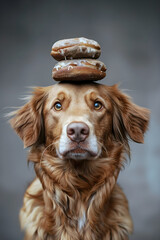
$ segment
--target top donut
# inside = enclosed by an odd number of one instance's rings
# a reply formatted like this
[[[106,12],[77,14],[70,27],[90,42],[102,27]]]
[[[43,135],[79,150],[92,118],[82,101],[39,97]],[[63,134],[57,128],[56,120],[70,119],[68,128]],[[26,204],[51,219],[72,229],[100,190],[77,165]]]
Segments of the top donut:
[[[95,59],[99,57],[101,53],[101,49],[99,44],[96,41],[92,40],[82,37],[78,38],[75,38],[60,40],[53,44],[51,54],[57,61],[64,60],[68,59],[91,58]]]

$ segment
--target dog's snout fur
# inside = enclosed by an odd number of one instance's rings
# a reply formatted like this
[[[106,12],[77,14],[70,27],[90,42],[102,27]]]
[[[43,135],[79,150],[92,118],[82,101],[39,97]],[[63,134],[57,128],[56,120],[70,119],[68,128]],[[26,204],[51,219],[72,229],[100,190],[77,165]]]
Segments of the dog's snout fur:
[[[77,142],[82,142],[86,140],[86,139],[89,135],[89,128],[87,124],[83,122],[71,122],[67,127],[67,135],[72,141]]]

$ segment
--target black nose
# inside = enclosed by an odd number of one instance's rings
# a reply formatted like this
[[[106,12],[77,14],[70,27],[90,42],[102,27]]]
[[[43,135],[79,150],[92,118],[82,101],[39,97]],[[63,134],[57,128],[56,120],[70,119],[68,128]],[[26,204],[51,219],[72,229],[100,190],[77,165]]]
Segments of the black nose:
[[[81,142],[83,141],[88,137],[89,133],[89,127],[87,126],[88,125],[82,122],[73,122],[71,123],[67,126],[67,136],[73,141],[77,142]]]

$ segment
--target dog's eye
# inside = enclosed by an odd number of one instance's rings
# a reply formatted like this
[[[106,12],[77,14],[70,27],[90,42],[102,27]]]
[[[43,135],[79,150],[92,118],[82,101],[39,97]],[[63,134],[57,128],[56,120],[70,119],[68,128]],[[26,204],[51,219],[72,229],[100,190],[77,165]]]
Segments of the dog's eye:
[[[54,105],[54,109],[57,111],[58,111],[62,110],[62,106],[60,102],[56,102]]]
[[[97,101],[95,102],[94,103],[94,109],[96,110],[100,110],[102,107],[103,106],[101,102]]]

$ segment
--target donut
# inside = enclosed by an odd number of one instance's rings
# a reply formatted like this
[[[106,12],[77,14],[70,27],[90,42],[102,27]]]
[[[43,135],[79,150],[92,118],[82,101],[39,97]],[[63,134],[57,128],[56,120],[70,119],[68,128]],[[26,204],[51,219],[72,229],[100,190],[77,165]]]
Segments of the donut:
[[[99,57],[101,53],[101,49],[99,44],[96,41],[92,40],[82,37],[78,38],[75,38],[60,40],[53,44],[51,54],[52,58],[53,57],[58,61],[67,59],[86,58],[91,58],[95,59]]]
[[[55,66],[52,71],[52,77],[57,81],[95,81],[103,79],[106,75],[106,66],[100,61],[92,59],[74,59],[72,60],[66,60],[58,62]]]

